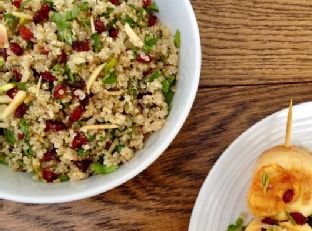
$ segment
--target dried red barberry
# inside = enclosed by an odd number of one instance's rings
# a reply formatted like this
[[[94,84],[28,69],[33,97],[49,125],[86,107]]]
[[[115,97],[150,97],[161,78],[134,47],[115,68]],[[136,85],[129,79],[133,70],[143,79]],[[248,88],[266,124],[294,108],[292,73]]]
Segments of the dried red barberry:
[[[150,0],[142,0],[143,4],[144,9],[145,8],[148,8],[150,5],[151,7],[152,1]]]
[[[23,39],[26,41],[30,41],[33,37],[33,33],[30,29],[23,25],[19,26],[18,30],[19,34],[22,38]]]
[[[291,189],[287,190],[283,195],[283,201],[286,203],[288,203],[292,201],[294,195],[294,191]]]
[[[113,38],[117,38],[119,33],[119,30],[117,28],[111,27],[109,30],[109,36]]]
[[[307,217],[306,217],[302,214],[298,212],[292,212],[288,214],[295,220],[296,224],[300,225],[304,225],[307,221]]]
[[[11,42],[10,44],[10,48],[13,53],[18,56],[19,56],[23,55],[24,51],[22,47],[17,43],[15,42]]]
[[[33,18],[33,22],[36,24],[38,24],[46,21],[50,18],[49,17],[50,8],[48,4],[43,4],[40,10],[39,10],[34,14]]]
[[[90,159],[85,159],[83,160],[79,160],[74,162],[74,164],[78,167],[81,172],[86,172],[91,164],[92,164],[93,161]]]
[[[61,54],[57,56],[57,63],[63,64],[67,62],[67,55],[65,51],[66,50],[62,50]]]
[[[136,60],[139,62],[147,64],[152,62],[152,60],[151,56],[145,54],[141,54],[137,56]]]
[[[18,9],[21,7],[22,0],[13,0],[12,4]]]
[[[14,69],[12,70],[13,74],[13,77],[15,82],[20,82],[22,79],[22,75],[18,70]]]
[[[83,41],[74,41],[72,44],[73,51],[74,50],[80,52],[85,51],[89,51],[90,49],[90,42],[87,40]]]
[[[22,133],[18,133],[18,139],[20,140],[24,139],[24,134]]]
[[[6,95],[10,97],[12,99],[13,99],[19,90],[19,89],[15,87],[11,89],[6,92]]]
[[[83,105],[79,105],[79,106],[75,108],[75,109],[72,113],[69,118],[69,121],[73,123],[74,122],[79,121],[85,111],[85,107]]]
[[[60,84],[60,85],[55,86],[53,94],[53,97],[57,99],[62,99],[66,97],[67,93],[66,94],[67,87],[64,85]]]
[[[264,218],[260,221],[264,224],[273,225],[277,225],[278,223],[278,221],[268,217]]]
[[[24,103],[23,102],[20,106],[19,105],[15,111],[14,116],[16,118],[23,118],[26,113],[28,108],[26,104]]]
[[[148,18],[148,24],[150,27],[155,26],[158,20],[157,16],[150,14]]]
[[[57,132],[63,130],[67,129],[66,128],[66,125],[64,123],[57,121],[46,121],[46,126],[44,131],[47,132],[51,131],[53,132]]]
[[[82,134],[78,133],[74,136],[72,143],[72,148],[77,149],[77,148],[81,148],[82,146],[87,144],[88,142],[87,137]]]
[[[113,5],[117,5],[116,6],[120,4],[119,0],[110,0],[110,1]]]
[[[7,49],[5,48],[0,48],[0,56],[4,58],[5,62],[7,59],[7,55],[8,57],[7,53]]]
[[[57,176],[52,170],[48,169],[43,169],[42,171],[42,175],[43,179],[47,181],[49,183],[50,183],[57,179]]]
[[[54,82],[56,79],[56,77],[51,73],[47,71],[43,72],[41,74],[42,79],[48,82]]]
[[[104,32],[106,28],[105,29],[105,25],[104,22],[100,19],[96,19],[94,22],[95,29],[99,34]]]
[[[45,153],[44,154],[42,160],[43,161],[47,162],[53,160],[57,160],[56,152],[55,149],[52,149],[50,150]]]

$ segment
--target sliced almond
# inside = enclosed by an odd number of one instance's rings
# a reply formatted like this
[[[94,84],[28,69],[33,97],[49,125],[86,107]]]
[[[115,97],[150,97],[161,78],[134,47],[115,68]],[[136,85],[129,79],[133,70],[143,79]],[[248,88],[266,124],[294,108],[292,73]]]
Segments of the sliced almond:
[[[9,103],[13,101],[9,96],[5,95],[1,95],[0,98],[0,104],[5,104]]]
[[[5,46],[8,42],[7,31],[6,27],[2,24],[0,24],[0,48],[4,48]]]
[[[92,35],[93,34],[97,33],[96,32],[94,21],[93,17],[91,15],[90,19],[90,23]]]
[[[108,95],[114,96],[118,96],[123,94],[123,91],[121,90],[117,91],[106,91],[105,93]]]
[[[19,12],[12,12],[12,15],[19,18],[23,20],[24,19],[28,20],[32,20],[33,18],[33,16],[31,15]]]
[[[81,129],[82,131],[93,130],[98,130],[103,129],[101,130],[108,129],[112,129],[119,128],[119,126],[117,125],[105,124],[101,124],[103,125],[88,125],[81,127],[80,131]]]
[[[2,120],[6,118],[10,115],[14,113],[19,106],[23,103],[26,97],[26,92],[24,91],[18,91],[13,100],[4,110],[2,114],[0,114],[0,119],[2,119]]]
[[[133,30],[129,25],[130,24],[126,23],[124,28],[126,33],[130,39],[130,42],[135,46],[139,47],[143,47],[144,45],[144,43],[142,41]]]
[[[118,144],[118,139],[115,139],[112,143],[108,151],[110,153],[112,153]]]
[[[101,64],[103,65],[98,66],[92,73],[90,77],[87,82],[87,92],[89,95],[91,87],[94,82],[105,66],[105,64]]]

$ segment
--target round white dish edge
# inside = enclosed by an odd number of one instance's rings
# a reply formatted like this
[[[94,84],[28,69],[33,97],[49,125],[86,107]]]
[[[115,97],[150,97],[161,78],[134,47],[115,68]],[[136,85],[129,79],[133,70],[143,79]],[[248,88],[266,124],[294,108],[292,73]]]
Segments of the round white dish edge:
[[[251,180],[253,168],[256,161],[260,154],[265,150],[275,145],[284,143],[286,121],[288,109],[284,109],[261,120],[239,136],[224,152],[215,164],[210,172],[201,188],[195,204],[193,210],[189,226],[189,231],[226,231],[228,225],[236,220],[242,212],[248,212],[247,205],[247,191]],[[296,145],[301,145],[312,150],[312,137],[308,135],[312,133],[312,101],[294,106],[293,111],[293,126],[292,143]]]
[[[79,182],[68,182],[60,184],[45,184],[33,181],[29,174],[19,173],[14,173],[6,167],[0,165],[0,198],[18,202],[42,204],[53,203],[57,203],[73,201],[97,195],[112,189],[122,184],[136,176],[154,162],[166,149],[178,133],[186,119],[189,113],[195,98],[197,91],[200,77],[201,59],[201,51],[199,29],[192,6],[188,0],[180,0],[179,5],[180,9],[176,11],[177,5],[175,1],[160,0],[156,0],[160,10],[159,16],[161,21],[170,27],[174,33],[177,28],[181,31],[181,42],[180,65],[179,69],[180,75],[180,79],[178,82],[177,91],[173,101],[173,107],[164,128],[160,131],[151,136],[147,142],[145,148],[137,153],[133,160],[121,167],[118,171],[106,176],[95,176]]]

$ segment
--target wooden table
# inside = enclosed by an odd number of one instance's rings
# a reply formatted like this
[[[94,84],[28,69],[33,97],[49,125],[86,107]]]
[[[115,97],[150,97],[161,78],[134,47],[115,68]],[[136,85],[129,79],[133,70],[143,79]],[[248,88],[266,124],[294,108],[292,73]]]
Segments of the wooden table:
[[[308,0],[192,0],[200,26],[203,52],[203,64],[200,88],[192,111],[185,125],[168,150],[149,168],[131,181],[107,193],[81,201],[56,205],[27,205],[0,200],[0,230],[46,231],[71,230],[103,230],[124,231],[151,230],[168,231],[187,230],[189,220],[196,197],[205,178],[212,166],[225,149],[237,136],[259,120],[272,113],[287,106],[291,96],[296,103],[312,100],[312,1]]]

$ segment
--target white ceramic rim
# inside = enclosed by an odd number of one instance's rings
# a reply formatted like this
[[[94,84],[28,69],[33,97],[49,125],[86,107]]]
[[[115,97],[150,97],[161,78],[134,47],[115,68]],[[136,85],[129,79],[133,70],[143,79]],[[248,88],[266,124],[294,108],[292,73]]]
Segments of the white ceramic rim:
[[[17,202],[37,204],[48,204],[69,202],[83,199],[95,196],[108,191],[114,188],[119,186],[133,178],[139,174],[151,165],[167,148],[176,136],[182,127],[191,109],[196,96],[199,84],[201,65],[201,45],[200,38],[199,29],[195,14],[193,10],[192,6],[189,0],[180,0],[184,1],[191,16],[191,23],[194,28],[195,48],[194,53],[198,55],[195,57],[196,61],[196,67],[194,71],[194,80],[193,88],[189,90],[192,92],[192,96],[188,98],[185,102],[185,109],[183,113],[176,122],[176,126],[172,129],[168,135],[168,139],[165,140],[159,148],[158,151],[153,153],[153,155],[147,155],[146,158],[145,164],[139,165],[123,177],[119,179],[108,184],[102,185],[88,189],[78,194],[65,196],[59,195],[61,196],[50,198],[44,198],[36,199],[32,197],[11,195],[6,193],[1,193],[1,199],[3,199]]]
[[[255,123],[254,125],[250,127],[245,131],[229,145],[216,162],[208,174],[200,190],[194,206],[190,220],[189,227],[189,231],[196,231],[198,226],[198,221],[197,221],[200,216],[200,209],[203,204],[206,190],[212,186],[213,182],[212,181],[214,177],[215,179],[216,172],[221,166],[224,159],[228,158],[231,154],[230,150],[244,139],[245,139],[250,130],[254,130],[254,127],[259,126],[269,120],[278,115],[283,113],[287,114],[288,108],[284,108],[284,109],[278,111],[270,115]],[[312,102],[305,102],[300,104],[296,104],[294,107],[298,108],[308,106],[306,105],[311,105]]]

